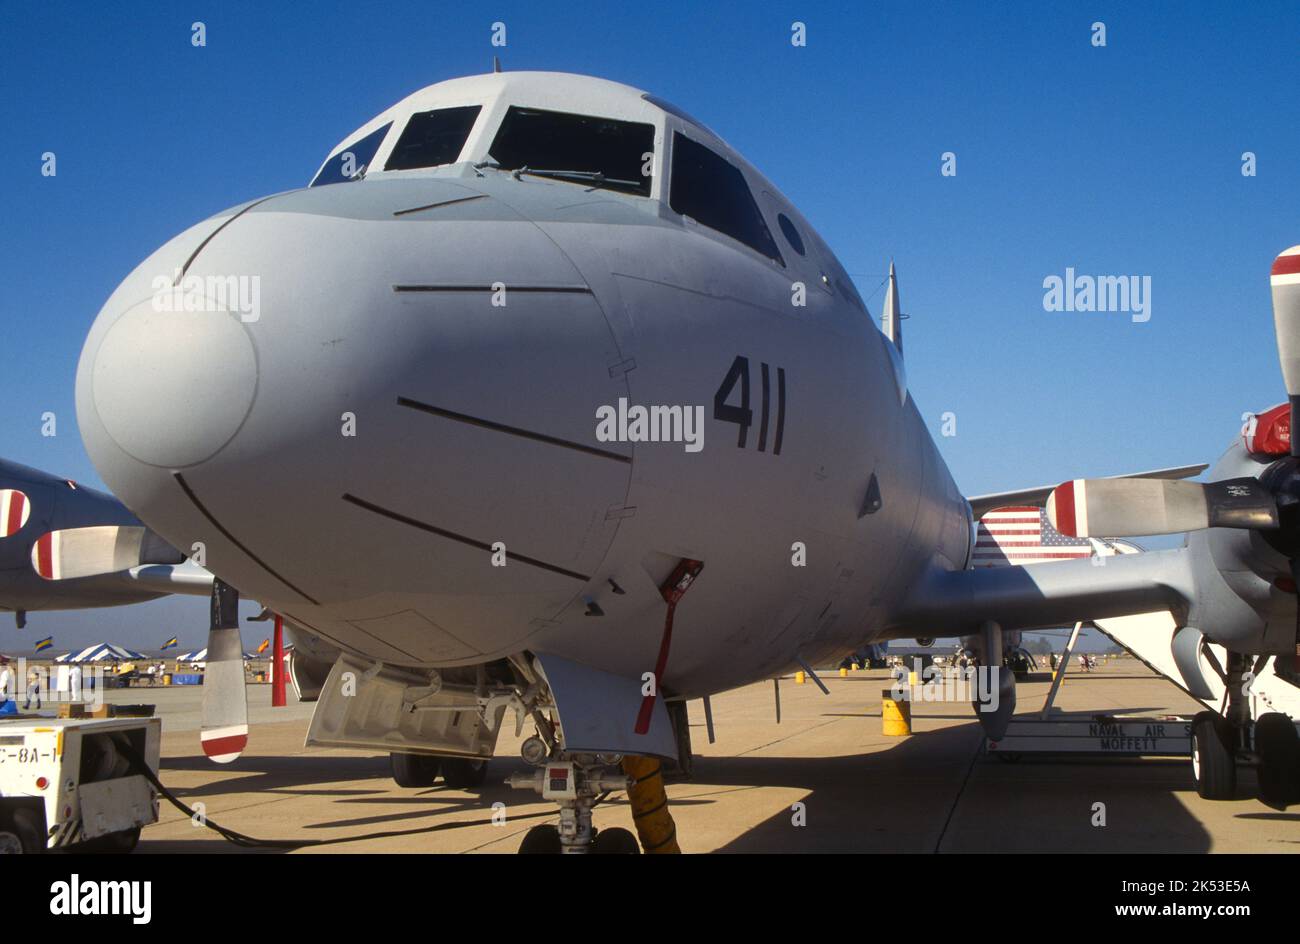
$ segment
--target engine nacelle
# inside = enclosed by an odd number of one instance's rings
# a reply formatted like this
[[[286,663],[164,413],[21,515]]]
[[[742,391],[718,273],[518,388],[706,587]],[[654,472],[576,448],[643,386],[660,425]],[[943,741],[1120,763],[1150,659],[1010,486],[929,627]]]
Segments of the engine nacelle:
[[[1185,624],[1200,629],[1208,637],[1234,651],[1256,654],[1293,654],[1296,647],[1296,597],[1290,577],[1290,560],[1278,547],[1286,528],[1285,519],[1283,532],[1266,532],[1225,528],[1213,528],[1189,534],[1186,542],[1195,593]],[[1271,490],[1286,486],[1282,480],[1295,480],[1295,460],[1250,454],[1239,440],[1223,454],[1208,475],[1209,482],[1246,476],[1259,477]]]

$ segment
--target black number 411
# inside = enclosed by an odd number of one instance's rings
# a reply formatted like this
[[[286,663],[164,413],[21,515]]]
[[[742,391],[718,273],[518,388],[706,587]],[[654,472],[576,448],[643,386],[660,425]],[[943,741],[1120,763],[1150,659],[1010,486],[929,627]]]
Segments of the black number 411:
[[[748,430],[753,423],[750,390],[750,370],[748,358],[737,354],[714,397],[714,419],[739,425],[737,447],[746,448]],[[757,447],[758,451],[766,451],[769,427],[771,378],[769,365],[763,361],[760,366],[761,402],[761,417]],[[785,368],[776,367],[776,415],[772,449],[773,455],[779,455],[782,447],[786,400]],[[727,403],[738,381],[740,385],[740,405],[732,406]]]

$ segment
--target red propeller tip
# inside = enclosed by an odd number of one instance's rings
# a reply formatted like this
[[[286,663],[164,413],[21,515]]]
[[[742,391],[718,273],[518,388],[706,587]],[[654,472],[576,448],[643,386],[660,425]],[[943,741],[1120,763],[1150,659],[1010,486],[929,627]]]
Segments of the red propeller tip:
[[[246,725],[227,727],[202,732],[201,741],[204,752],[215,763],[229,763],[238,758],[245,748],[248,740]]]
[[[1072,480],[1059,485],[1048,498],[1048,514],[1054,528],[1063,535],[1074,537],[1079,536],[1076,509],[1076,482]]]
[[[1300,274],[1300,245],[1285,250],[1275,258],[1271,270],[1271,276],[1283,276]]]

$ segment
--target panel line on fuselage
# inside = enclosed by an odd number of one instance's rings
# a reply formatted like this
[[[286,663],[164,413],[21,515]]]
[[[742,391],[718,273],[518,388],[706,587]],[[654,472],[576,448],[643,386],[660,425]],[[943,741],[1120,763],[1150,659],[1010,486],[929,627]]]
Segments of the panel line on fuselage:
[[[286,586],[314,605],[321,605],[318,600],[285,578],[253,552],[222,525],[200,500],[180,472],[176,472],[173,476],[191,502],[218,531],[252,560]]]
[[[195,247],[175,274],[174,285],[179,285],[182,278],[187,274],[190,267],[201,252],[213,239],[237,219],[256,207],[274,198],[281,194],[273,194],[252,202],[225,220]]]
[[[428,283],[420,284],[394,284],[391,289],[396,293],[493,293],[500,290],[502,285],[482,284]],[[536,285],[518,285],[512,284],[504,286],[508,292],[521,293],[590,294],[594,294],[589,286],[572,284]]]
[[[397,217],[422,211],[435,209],[481,199],[487,198],[488,194],[473,194],[473,195],[445,200],[429,204],[398,210],[393,212],[393,216]]]
[[[348,492],[342,495],[343,500],[358,507],[407,525],[492,554],[495,550],[491,544],[435,526],[357,497]],[[591,576],[572,571],[513,551],[508,551],[509,560],[520,562],[564,576],[585,582],[592,580]]]
[[[435,406],[405,397],[399,396],[396,403],[400,406],[485,429],[517,436],[528,439],[585,453],[590,455],[629,464],[633,461],[631,456],[568,440],[508,425]]]

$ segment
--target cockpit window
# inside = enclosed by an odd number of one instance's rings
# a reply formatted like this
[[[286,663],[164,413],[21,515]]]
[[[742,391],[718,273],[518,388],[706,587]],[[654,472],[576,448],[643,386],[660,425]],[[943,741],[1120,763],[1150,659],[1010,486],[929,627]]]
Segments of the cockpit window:
[[[401,170],[431,167],[455,163],[481,110],[479,105],[439,109],[413,114],[404,128],[385,165],[385,170]]]
[[[654,126],[647,124],[513,106],[508,109],[489,151],[489,156],[500,169],[517,170],[525,167],[535,171],[572,171],[587,175],[601,174],[603,187],[648,197],[651,191],[650,161],[654,148]],[[563,176],[552,173],[543,176],[564,180]],[[583,183],[583,179],[575,175],[572,182]]]
[[[802,238],[797,229],[792,222],[784,213],[780,213],[777,218],[779,227],[780,227],[787,241],[797,254],[801,256],[805,255],[805,247]]]
[[[361,178],[380,146],[391,126],[390,122],[334,154],[319,171],[310,186],[318,186],[356,180]]]
[[[736,239],[767,257],[785,264],[741,171],[716,153],[679,133],[674,132],[670,205],[673,211],[691,217],[701,224]]]

